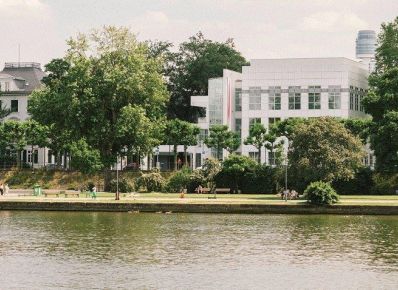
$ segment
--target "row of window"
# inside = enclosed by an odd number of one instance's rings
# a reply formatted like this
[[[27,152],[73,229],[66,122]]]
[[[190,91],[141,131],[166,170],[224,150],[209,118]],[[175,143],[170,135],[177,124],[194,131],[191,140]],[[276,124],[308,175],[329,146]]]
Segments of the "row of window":
[[[288,110],[300,110],[302,107],[301,93],[293,92],[288,94]],[[314,110],[321,109],[321,93],[317,92],[309,92],[308,95],[308,109]],[[330,92],[328,98],[328,109],[341,109],[341,94],[338,92]],[[268,96],[268,110],[281,110],[281,97],[280,93],[273,93]],[[253,97],[249,96],[249,110],[261,110],[261,97]]]
[[[288,110],[300,110],[302,107],[301,92],[301,86],[288,86]],[[270,86],[268,92],[268,110],[281,110],[281,94],[282,92],[281,87],[275,86]],[[313,110],[321,109],[321,86],[308,86],[308,109]],[[350,87],[350,110],[365,111],[361,103],[362,97],[366,94],[366,90],[351,86]],[[341,86],[328,86],[328,109],[341,109]],[[261,110],[261,87],[249,87],[249,110]],[[242,111],[242,89],[238,87],[235,91],[235,111]]]
[[[4,90],[1,82],[0,85],[0,91],[6,91],[6,92],[10,91],[10,83],[8,82],[4,82]]]

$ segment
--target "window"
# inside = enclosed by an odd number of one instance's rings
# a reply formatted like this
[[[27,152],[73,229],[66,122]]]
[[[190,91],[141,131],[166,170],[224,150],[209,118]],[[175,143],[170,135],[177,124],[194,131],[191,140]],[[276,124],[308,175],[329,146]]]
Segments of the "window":
[[[258,150],[257,152],[249,152],[249,157],[253,160],[257,162],[258,162],[259,154]]]
[[[33,162],[36,164],[38,164],[38,150],[34,150],[33,158]]]
[[[311,109],[321,109],[321,87],[319,86],[309,86],[308,92],[309,90],[308,97],[308,108]]]
[[[341,97],[340,92],[329,92],[329,109],[340,109],[341,107]]]
[[[242,111],[242,89],[240,88],[236,88],[235,91],[235,111]]]
[[[9,91],[10,89],[10,83],[9,82],[5,82],[5,91]]]
[[[202,157],[201,153],[196,153],[195,163],[195,167],[197,168],[202,166],[202,162],[200,161],[202,161]]]
[[[301,98],[300,87],[296,86],[289,86],[289,94],[288,96],[289,104],[288,106],[289,110],[297,110],[301,109]]]
[[[52,162],[53,164],[52,159],[52,150],[48,150],[48,161],[47,162],[51,164]]]
[[[237,119],[239,118],[235,119],[235,131],[239,136],[240,139],[241,137],[241,119]]]
[[[350,100],[349,104],[350,106],[350,110],[354,110],[354,95],[353,86],[350,86]]]
[[[358,111],[359,109],[359,95],[357,91],[355,94],[355,104],[354,102],[355,106],[355,111]]]
[[[268,164],[271,165],[276,165],[276,152],[273,152],[269,151],[268,154]]]
[[[281,89],[280,87],[276,87],[272,86],[274,87],[269,87],[268,107],[269,110],[281,110]]]
[[[18,112],[18,100],[11,100],[11,112]]]
[[[254,124],[259,123],[261,124],[261,118],[250,118],[249,121],[249,131],[250,129]]]
[[[249,87],[249,110],[261,110],[261,88],[259,87]]]
[[[28,150],[27,151],[27,163],[31,163],[32,161],[32,151]]]
[[[268,128],[270,128],[275,124],[279,122],[280,122],[281,118],[269,118],[268,121]]]
[[[362,112],[364,112],[364,110],[365,112],[364,107],[362,103],[362,100],[365,94],[364,90],[362,88],[360,89],[360,93],[359,102],[360,102],[359,106],[359,110]]]
[[[204,141],[208,136],[208,129],[200,129],[199,137],[199,141]]]

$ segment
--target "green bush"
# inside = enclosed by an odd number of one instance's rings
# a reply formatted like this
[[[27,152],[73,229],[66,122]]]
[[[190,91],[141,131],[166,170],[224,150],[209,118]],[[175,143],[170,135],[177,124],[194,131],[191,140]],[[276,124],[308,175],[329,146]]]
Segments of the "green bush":
[[[184,168],[182,170],[175,173],[168,179],[166,187],[166,191],[171,192],[180,192],[181,190],[182,189],[187,188],[190,182],[190,177],[191,173],[188,169]]]
[[[124,193],[128,193],[133,191],[134,189],[134,188],[133,184],[126,179],[125,178],[121,178],[120,180],[119,178],[119,192]],[[114,179],[110,181],[110,191],[112,192],[116,192],[117,190],[117,181],[118,180]]]
[[[316,181],[318,182],[313,182],[308,186],[304,192],[304,196],[307,200],[308,203],[320,205],[330,205],[335,203],[338,202],[339,198],[338,194],[336,192],[329,183],[327,183],[320,181]]]
[[[137,178],[135,183],[137,191],[138,190],[142,190],[147,192],[158,191],[162,191],[165,185],[165,180],[160,173],[156,172],[150,172],[152,173],[143,174],[139,177]]]
[[[215,179],[217,187],[227,187],[232,189],[232,191],[236,192],[242,188],[242,186],[245,174],[249,172],[253,172],[254,168],[258,165],[250,157],[235,154],[231,154],[228,158],[223,161],[222,165],[222,169],[217,175]]]
[[[333,186],[338,194],[350,194],[365,195],[372,194],[374,189],[375,183],[373,179],[375,173],[371,169],[367,167],[363,167],[356,172],[354,179],[346,181],[337,181],[333,182]]]
[[[267,194],[271,194],[277,191],[276,187],[277,187],[278,174],[280,169],[265,165],[257,165],[253,171],[246,172],[243,177],[241,188],[243,193]]]
[[[386,175],[382,175],[384,174],[376,173],[378,174],[374,174],[373,179],[374,185],[372,189],[372,194],[378,194],[382,195],[395,194],[398,189],[398,174]]]
[[[193,171],[192,172],[189,177],[189,182],[187,186],[187,188],[188,192],[192,193],[196,191],[194,190],[200,185],[203,187],[207,187],[207,182],[202,170],[198,169]]]

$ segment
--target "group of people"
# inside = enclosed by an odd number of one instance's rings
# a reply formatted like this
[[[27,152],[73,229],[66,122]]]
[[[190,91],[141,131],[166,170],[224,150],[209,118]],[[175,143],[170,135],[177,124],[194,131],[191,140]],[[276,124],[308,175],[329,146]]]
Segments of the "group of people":
[[[286,200],[287,202],[287,199],[298,199],[299,197],[299,193],[293,189],[294,190],[285,189],[283,190],[282,190],[281,194],[281,198],[282,200]]]
[[[9,187],[7,183],[3,184],[1,182],[0,187],[0,192],[1,196],[6,195],[4,194],[8,194],[9,190]]]

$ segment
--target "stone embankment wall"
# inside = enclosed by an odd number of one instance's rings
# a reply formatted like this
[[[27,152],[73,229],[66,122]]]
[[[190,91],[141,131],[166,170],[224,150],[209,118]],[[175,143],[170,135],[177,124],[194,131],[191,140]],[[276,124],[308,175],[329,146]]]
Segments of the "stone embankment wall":
[[[42,202],[16,201],[0,201],[0,210],[29,210],[52,211],[96,211],[127,212],[131,211],[138,212],[161,212],[184,213],[205,213],[256,214],[328,214],[359,215],[398,215],[398,206],[346,206],[342,205],[324,206],[296,205],[273,205],[239,204],[189,204],[167,203],[148,203],[104,202],[56,202],[46,201]]]

